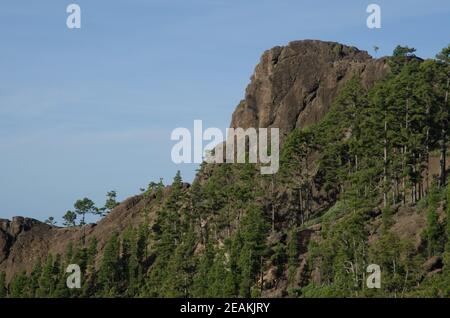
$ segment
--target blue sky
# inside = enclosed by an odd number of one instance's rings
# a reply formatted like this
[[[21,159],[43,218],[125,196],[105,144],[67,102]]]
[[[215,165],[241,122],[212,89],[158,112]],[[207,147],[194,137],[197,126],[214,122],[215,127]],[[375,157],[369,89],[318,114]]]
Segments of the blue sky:
[[[187,182],[193,179],[196,165],[176,165],[171,162],[170,151],[174,143],[169,136],[175,127],[192,128],[194,119],[202,119],[205,126],[225,129],[229,124],[233,110],[243,96],[251,74],[263,51],[277,45],[284,45],[293,40],[316,39],[336,41],[356,46],[371,53],[374,45],[380,46],[379,56],[389,54],[397,44],[414,46],[421,57],[431,57],[450,42],[450,4],[449,0],[375,1],[308,1],[294,0],[129,0],[125,1],[87,0],[43,0],[39,1],[3,0],[0,8],[0,219],[20,215],[43,219],[53,215],[58,221],[76,199],[88,196],[101,206],[107,191],[115,188],[121,200],[139,192],[139,188],[162,177],[167,184],[179,168]],[[70,31],[66,26],[66,8],[71,2],[80,5],[82,12],[82,29]],[[371,3],[380,4],[382,11],[382,29],[366,28],[366,6]]]

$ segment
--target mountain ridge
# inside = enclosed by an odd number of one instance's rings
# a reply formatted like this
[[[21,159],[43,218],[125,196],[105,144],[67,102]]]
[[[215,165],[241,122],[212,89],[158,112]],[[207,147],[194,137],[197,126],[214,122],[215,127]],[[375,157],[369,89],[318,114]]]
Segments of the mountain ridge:
[[[366,52],[334,42],[306,40],[292,42],[283,47],[276,47],[264,52],[241,101],[233,112],[230,128],[280,128],[282,141],[280,173],[270,176],[258,175],[253,165],[202,164],[192,185],[183,183],[178,172],[171,186],[154,188],[154,184],[141,194],[125,200],[98,223],[79,227],[59,228],[21,217],[0,221],[0,272],[5,271],[7,282],[20,273],[32,274],[35,263],[43,261],[49,255],[65,256],[73,243],[86,257],[87,243],[95,239],[97,244],[86,273],[91,280],[96,280],[96,269],[100,271],[100,287],[87,287],[86,295],[96,294],[99,288],[108,295],[119,293],[111,283],[120,276],[110,278],[108,273],[117,271],[113,265],[134,260],[133,280],[148,280],[137,288],[132,280],[119,286],[126,295],[165,296],[170,297],[188,295],[223,297],[227,295],[280,297],[298,295],[374,295],[373,291],[364,291],[362,266],[376,256],[389,269],[390,259],[383,253],[389,245],[404,258],[394,264],[392,282],[387,292],[396,295],[399,286],[395,280],[399,264],[406,273],[402,289],[413,288],[415,278],[420,282],[442,271],[441,242],[436,236],[445,223],[446,203],[443,183],[438,189],[431,184],[449,165],[435,152],[442,133],[432,127],[442,125],[440,117],[430,117],[430,107],[444,107],[441,91],[434,91],[439,84],[437,67],[416,57],[410,48],[397,46],[393,57],[374,59]],[[416,107],[411,120],[410,107]],[[126,250],[135,243],[137,250]],[[433,97],[437,104],[427,103]],[[380,198],[384,190],[384,204]],[[226,282],[226,288],[217,285]],[[422,139],[428,143],[425,149]]]
[[[386,59],[372,59],[367,52],[335,42],[325,42],[316,40],[292,41],[286,46],[277,46],[264,52],[245,91],[245,99],[240,102],[233,113],[230,127],[246,128],[251,127],[262,128],[277,127],[281,129],[281,138],[300,125],[311,124],[320,120],[331,106],[332,101],[346,82],[355,74],[362,76],[367,87],[386,74],[388,70]],[[33,219],[16,216],[11,222],[0,220],[0,269],[6,272],[8,281],[15,273],[23,271],[30,272],[35,262],[44,258],[46,253],[63,253],[70,241],[81,241],[82,230],[77,228],[61,228],[53,227]],[[114,227],[110,224],[117,220],[117,231],[123,231],[125,227],[135,225],[140,216],[134,207],[142,203],[142,194],[127,199],[109,215],[97,224],[85,225],[86,239],[94,236],[100,239],[99,248],[101,251]],[[291,117],[292,112],[297,112],[298,116]],[[319,79],[319,83],[315,84],[314,79]],[[101,228],[106,227],[109,232]],[[321,82],[326,83],[325,87]]]

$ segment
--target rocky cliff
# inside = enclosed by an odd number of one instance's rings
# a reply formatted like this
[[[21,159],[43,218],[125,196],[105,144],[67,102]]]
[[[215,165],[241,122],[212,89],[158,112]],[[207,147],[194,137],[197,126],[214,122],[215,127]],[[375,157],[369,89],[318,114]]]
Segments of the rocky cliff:
[[[387,74],[389,69],[386,58],[374,59],[365,51],[361,51],[356,48],[333,42],[325,42],[314,40],[294,41],[283,47],[275,47],[265,52],[255,70],[245,94],[245,99],[240,102],[232,116],[231,127],[240,127],[244,128],[253,127],[275,127],[280,128],[283,137],[295,128],[308,126],[322,119],[330,107],[334,99],[347,81],[355,75],[360,76],[363,84],[366,88],[370,87],[378,80]]]

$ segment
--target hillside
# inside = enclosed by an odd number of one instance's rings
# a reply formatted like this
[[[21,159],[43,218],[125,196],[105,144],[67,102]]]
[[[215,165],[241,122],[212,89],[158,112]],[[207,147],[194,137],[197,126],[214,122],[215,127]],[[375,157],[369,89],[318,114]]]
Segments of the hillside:
[[[282,145],[280,171],[276,175],[262,176],[253,164],[202,164],[192,185],[184,184],[178,174],[169,188],[153,183],[141,194],[124,201],[97,224],[60,228],[22,217],[0,221],[0,272],[4,272],[9,296],[90,297],[94,296],[195,297],[265,296],[269,297],[376,296],[448,296],[449,290],[443,284],[450,276],[447,272],[450,233],[447,221],[448,208],[446,182],[447,152],[449,48],[436,60],[422,60],[414,55],[414,50],[399,46],[391,57],[374,59],[365,52],[339,43],[305,40],[266,51],[256,67],[243,99],[233,113],[230,127],[274,127],[280,129]],[[84,272],[82,290],[66,290],[64,267],[71,263],[79,263]],[[370,264],[379,264],[383,274],[382,289],[365,288],[366,267]]]

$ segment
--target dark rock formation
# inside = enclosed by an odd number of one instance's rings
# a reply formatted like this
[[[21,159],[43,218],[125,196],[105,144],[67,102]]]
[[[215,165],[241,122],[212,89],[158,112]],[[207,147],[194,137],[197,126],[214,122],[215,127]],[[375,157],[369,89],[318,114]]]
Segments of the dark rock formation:
[[[12,251],[14,250],[14,247],[18,245],[26,248],[30,247],[34,240],[41,238],[45,238],[49,233],[51,229],[50,226],[33,219],[20,217],[14,217],[12,221],[0,219],[0,263],[7,259]],[[33,239],[31,241],[27,239],[29,237]]]
[[[240,102],[232,116],[231,127],[237,128],[260,127],[273,127],[280,128],[280,136],[284,136],[297,127],[303,127],[318,122],[326,113],[345,82],[355,75],[361,76],[363,85],[370,88],[375,82],[387,74],[389,70],[386,59],[372,59],[367,52],[333,42],[325,42],[313,40],[292,42],[284,47],[275,47],[265,52],[262,57],[246,90],[245,99]]]

